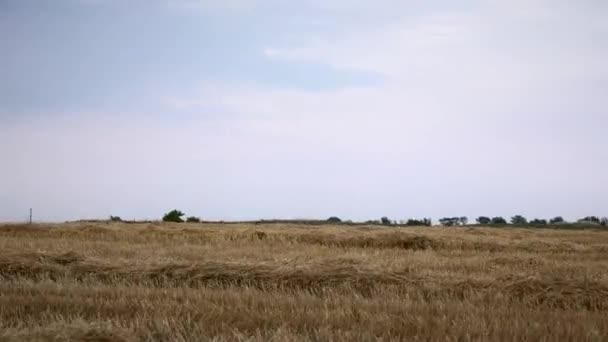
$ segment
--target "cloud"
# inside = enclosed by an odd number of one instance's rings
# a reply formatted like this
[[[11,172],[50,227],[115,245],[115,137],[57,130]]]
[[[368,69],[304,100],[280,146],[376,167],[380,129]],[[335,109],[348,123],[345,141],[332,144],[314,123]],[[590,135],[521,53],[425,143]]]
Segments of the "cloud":
[[[260,65],[259,76],[272,71],[272,62],[297,65],[318,64],[340,71],[362,71],[383,74],[383,82],[363,85],[346,84],[328,89],[285,88],[255,80],[209,78],[206,72],[197,73],[198,81],[175,80],[170,87],[158,87],[139,100],[131,112],[49,115],[49,119],[11,122],[1,127],[0,153],[9,156],[0,188],[7,189],[14,204],[9,211],[0,212],[0,220],[18,208],[33,206],[52,219],[114,214],[129,217],[153,217],[174,206],[205,218],[320,217],[335,215],[357,219],[379,216],[504,215],[519,212],[523,214],[581,216],[603,210],[601,198],[606,191],[608,159],[602,130],[608,123],[606,91],[608,87],[606,25],[602,19],[606,6],[590,2],[486,1],[455,9],[435,1],[435,9],[408,14],[413,2],[305,1],[297,4],[280,1],[168,1],[170,7],[234,19],[235,12],[255,13],[253,21],[262,26],[268,19],[281,23],[300,18],[295,25],[277,26],[275,34],[264,37],[258,51],[269,63]],[[310,29],[307,22],[322,22],[321,29]]]
[[[604,77],[608,76],[608,67],[602,62],[608,55],[608,44],[597,39],[606,33],[604,21],[601,15],[594,14],[592,9],[574,11],[570,6],[548,6],[546,2],[533,4],[517,2],[508,6],[501,2],[490,2],[469,11],[438,13],[400,22],[389,26],[382,26],[362,34],[356,31],[352,35],[347,28],[342,35],[328,39],[316,37],[295,47],[268,47],[263,51],[270,58],[322,63],[326,63],[337,68],[362,70],[378,72],[390,77],[419,82],[437,76],[444,80],[475,80],[485,76],[496,83],[500,80],[508,80],[515,76],[527,81],[541,77],[549,81],[560,78],[594,75]],[[470,77],[470,72],[479,72]]]
[[[367,87],[348,86],[328,91],[289,90],[251,85],[240,86],[208,84],[176,102],[189,109],[221,108],[235,115],[235,122],[261,137],[274,136],[290,151],[304,159],[334,160],[330,165],[387,165],[369,174],[381,178],[374,186],[392,188],[407,193],[425,188],[437,196],[446,196],[438,205],[453,213],[458,206],[441,189],[448,188],[457,193],[471,192],[489,200],[493,205],[512,209],[539,206],[528,201],[532,198],[558,204],[566,193],[591,198],[608,189],[601,185],[606,178],[596,171],[606,167],[605,152],[599,152],[601,127],[608,124],[608,103],[597,82],[607,84],[606,45],[595,38],[605,30],[600,15],[591,13],[593,8],[572,8],[564,2],[553,8],[545,2],[486,2],[472,10],[439,12],[377,27],[365,32],[341,27],[341,33],[303,35],[287,46],[267,46],[263,50],[268,59],[302,63],[322,63],[338,69],[378,72],[385,76],[385,82]],[[402,194],[395,197],[421,211],[424,205],[414,204]],[[481,205],[478,198],[466,199],[472,207]],[[512,199],[502,200],[500,192]]]

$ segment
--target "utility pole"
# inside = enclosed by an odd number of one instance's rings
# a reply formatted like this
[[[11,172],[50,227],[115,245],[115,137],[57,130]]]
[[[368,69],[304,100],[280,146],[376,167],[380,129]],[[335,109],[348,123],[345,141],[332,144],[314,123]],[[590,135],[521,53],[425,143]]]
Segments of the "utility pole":
[[[32,222],[32,208],[30,208],[29,211],[29,223],[31,226]]]

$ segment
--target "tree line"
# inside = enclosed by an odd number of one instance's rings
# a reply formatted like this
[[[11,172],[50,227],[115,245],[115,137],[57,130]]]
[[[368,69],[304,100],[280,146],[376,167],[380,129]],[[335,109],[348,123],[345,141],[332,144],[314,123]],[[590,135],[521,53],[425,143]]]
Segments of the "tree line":
[[[537,218],[529,220],[521,215],[515,215],[508,220],[500,216],[493,217],[485,216],[480,216],[475,219],[475,225],[502,226],[510,225],[517,226],[571,225],[591,225],[608,226],[608,217],[587,216],[573,222],[568,222],[562,216],[557,216],[550,219],[541,219]],[[392,226],[433,226],[433,222],[431,218],[399,220],[400,221],[392,220],[385,216],[377,220],[369,220],[362,222],[355,222],[348,220],[343,220],[336,216],[332,216],[326,220],[284,220],[289,221],[308,223],[319,223],[348,224],[366,224]],[[201,223],[201,218],[194,216],[189,216],[185,218],[186,214],[179,210],[175,209],[170,211],[163,215],[162,221],[180,223],[184,222],[191,223]],[[438,223],[442,226],[450,227],[470,225],[469,220],[465,215],[460,217],[445,217],[438,220]],[[110,221],[122,221],[121,217],[115,216],[111,216]]]
[[[608,226],[608,217],[587,216],[573,222],[568,222],[562,216],[557,216],[550,219],[541,219],[537,218],[529,220],[521,215],[516,215],[511,217],[509,221],[503,217],[499,216],[495,217],[480,216],[475,219],[476,225],[504,225],[527,226],[557,225],[564,224],[595,225]],[[433,222],[429,217],[421,220],[414,219],[395,221],[383,216],[380,220],[369,220],[364,223],[370,224],[393,225],[420,226],[432,226]],[[438,220],[440,225],[449,227],[454,226],[464,226],[469,225],[468,217],[445,217]],[[337,223],[342,222],[338,217],[332,217],[327,221]]]

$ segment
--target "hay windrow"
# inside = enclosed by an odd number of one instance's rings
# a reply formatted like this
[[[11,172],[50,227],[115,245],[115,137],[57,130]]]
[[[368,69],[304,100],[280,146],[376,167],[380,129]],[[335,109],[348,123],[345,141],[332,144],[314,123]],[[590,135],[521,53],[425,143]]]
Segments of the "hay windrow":
[[[358,236],[352,237],[324,235],[318,234],[304,234],[293,238],[296,243],[314,244],[333,247],[348,248],[393,248],[411,250],[416,250],[439,249],[444,245],[441,242],[424,236],[414,236],[403,234],[396,233],[392,234],[379,234],[375,236]]]
[[[128,265],[107,265],[86,260],[74,253],[59,255],[51,255],[36,253],[0,258],[0,277],[7,279],[18,277],[35,280],[69,278],[81,280],[86,279],[94,279],[106,283],[121,282],[147,284],[158,286],[187,286],[191,287],[212,286],[218,287],[238,286],[275,289],[300,289],[315,290],[335,286],[351,286],[354,290],[368,292],[374,286],[384,284],[401,285],[415,282],[408,273],[384,272],[360,268],[356,265],[348,262],[333,264],[326,263],[295,266],[253,264],[223,263],[210,261],[193,264],[181,264],[153,265],[145,268]]]
[[[138,267],[131,265],[109,265],[92,262],[75,253],[71,252],[66,254],[54,255],[31,253],[0,258],[0,277],[7,279],[17,277],[35,280],[68,278],[80,280],[94,280],[109,284],[118,283],[139,284],[162,287],[166,286],[209,287],[250,287],[268,290],[304,290],[317,292],[326,288],[347,287],[362,294],[369,294],[377,286],[389,286],[406,289],[424,291],[438,297],[451,293],[460,298],[487,293],[498,293],[531,306],[544,305],[557,308],[583,308],[589,310],[608,310],[608,285],[593,281],[569,280],[554,278],[515,277],[511,276],[497,279],[491,282],[460,282],[450,285],[453,281],[417,275],[408,270],[400,272],[380,272],[376,270],[363,268],[358,264],[348,260],[304,265],[258,264],[226,263],[209,261],[192,264],[178,264],[152,265],[148,267]],[[428,292],[434,288],[440,290]]]

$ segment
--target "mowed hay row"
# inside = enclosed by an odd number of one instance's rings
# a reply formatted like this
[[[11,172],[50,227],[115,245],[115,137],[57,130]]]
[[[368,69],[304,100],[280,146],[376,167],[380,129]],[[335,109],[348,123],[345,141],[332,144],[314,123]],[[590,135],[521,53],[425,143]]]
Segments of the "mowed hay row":
[[[608,232],[469,228],[397,228],[283,225],[219,224],[172,224],[72,223],[47,225],[0,225],[0,341],[46,341],[69,340],[109,341],[169,341],[232,340],[247,341],[458,340],[608,340]]]
[[[328,228],[312,228],[299,225],[272,226],[267,227],[250,224],[239,224],[223,226],[216,224],[165,224],[158,223],[136,224],[102,223],[97,224],[85,223],[72,223],[64,225],[0,225],[0,237],[10,238],[57,239],[63,241],[119,242],[133,244],[161,244],[166,246],[186,244],[197,245],[227,245],[246,246],[257,244],[273,246],[289,245],[315,245],[336,248],[399,249],[410,250],[439,250],[448,251],[457,250],[477,252],[537,252],[563,254],[595,253],[606,256],[608,249],[608,241],[597,242],[596,235],[606,235],[606,232],[582,231],[578,233],[557,231],[552,235],[542,230],[536,232],[522,229],[462,228],[346,228],[338,226],[328,226]]]
[[[139,243],[160,242],[165,243],[178,242],[186,242],[194,244],[212,244],[226,241],[235,243],[242,242],[248,243],[259,241],[274,244],[280,243],[301,244],[313,244],[346,248],[398,248],[420,250],[439,247],[441,243],[425,236],[415,235],[408,233],[389,231],[376,231],[354,229],[348,230],[341,229],[325,230],[317,228],[281,228],[261,229],[256,225],[245,225],[218,229],[213,225],[172,225],[164,226],[157,224],[129,225],[118,230],[116,224],[85,225],[70,224],[66,226],[58,225],[10,225],[0,226],[0,236],[11,237],[25,237],[104,241],[124,241],[132,243]]]
[[[336,259],[330,263],[317,263],[301,265],[266,264],[262,263],[244,264],[209,261],[192,264],[181,264],[153,265],[144,268],[130,265],[111,265],[92,262],[74,253],[59,255],[48,255],[37,253],[0,257],[0,277],[5,280],[26,279],[39,281],[47,279],[54,280],[69,279],[107,284],[134,284],[161,287],[251,287],[270,291],[301,290],[320,294],[332,289],[340,289],[366,296],[371,296],[384,288],[388,288],[397,295],[405,294],[411,297],[440,299],[453,297],[463,299],[485,296],[501,295],[512,301],[519,301],[532,306],[546,306],[558,308],[574,308],[592,310],[608,310],[608,284],[599,281],[552,278],[510,277],[486,281],[453,279],[446,281],[444,277],[423,276],[409,271],[395,272],[362,268],[345,260],[341,264]]]
[[[574,336],[598,341],[607,336],[608,328],[603,312],[568,310],[554,310],[550,308],[529,309],[525,306],[500,299],[490,302],[483,300],[476,301],[442,300],[414,301],[405,297],[392,297],[390,293],[380,293],[373,298],[351,296],[344,294],[320,297],[306,292],[278,293],[246,288],[213,289],[155,288],[101,285],[96,287],[69,282],[58,284],[45,282],[0,285],[0,338],[4,335],[34,340],[43,336],[68,336],[77,340],[86,336],[95,336],[103,340],[175,340],[194,341],[202,339],[239,340],[310,340],[401,340],[415,338],[426,340],[477,340],[568,339]]]
[[[126,264],[105,264],[88,260],[71,252],[63,255],[50,255],[38,253],[19,254],[0,257],[0,278],[7,280],[17,279],[46,280],[71,279],[85,281],[96,281],[106,284],[120,283],[141,284],[160,287],[173,286],[199,287],[203,286],[222,287],[238,286],[268,289],[302,289],[310,291],[316,291],[337,286],[346,286],[353,291],[370,292],[375,286],[386,285],[403,285],[422,281],[413,279],[405,272],[400,273],[361,268],[348,261],[299,265],[290,265],[257,263],[245,264],[211,261],[200,262],[193,264],[170,264],[142,267]]]

